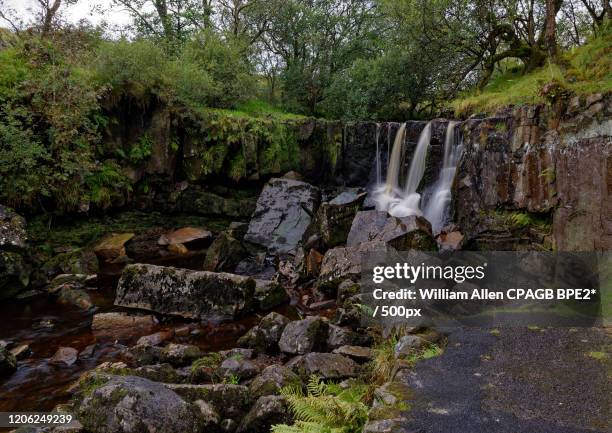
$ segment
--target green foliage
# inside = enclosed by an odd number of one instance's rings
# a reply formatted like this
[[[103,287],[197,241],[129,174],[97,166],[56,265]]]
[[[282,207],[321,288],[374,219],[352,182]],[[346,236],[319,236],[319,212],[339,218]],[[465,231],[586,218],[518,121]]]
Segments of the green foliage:
[[[108,160],[99,165],[98,169],[86,177],[85,181],[89,191],[89,197],[92,203],[104,209],[113,204],[113,200],[123,201],[124,196],[122,192],[131,192],[131,186],[126,177],[121,173],[121,169],[116,161]]]
[[[296,419],[294,426],[276,425],[271,429],[275,433],[357,433],[361,431],[367,419],[368,406],[362,402],[367,390],[367,385],[355,385],[344,389],[337,385],[323,382],[317,377],[313,375],[307,385],[307,394],[304,394],[300,387],[286,387],[281,390],[281,394],[285,397]]]
[[[223,381],[224,384],[230,384],[235,385],[239,384],[240,380],[240,378],[239,376],[234,374],[230,374],[230,375],[224,378]]]
[[[152,137],[148,133],[144,133],[138,140],[130,149],[129,160],[137,164],[143,161],[149,157],[152,153],[153,141]]]
[[[215,353],[210,353],[205,356],[198,359],[193,362],[191,366],[191,372],[194,373],[200,369],[204,367],[209,368],[217,368],[221,363],[223,359],[220,353],[213,352]]]

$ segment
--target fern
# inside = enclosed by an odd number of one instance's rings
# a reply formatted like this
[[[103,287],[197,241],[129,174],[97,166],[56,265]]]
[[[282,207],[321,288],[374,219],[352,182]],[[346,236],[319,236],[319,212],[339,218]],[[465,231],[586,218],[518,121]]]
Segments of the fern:
[[[281,390],[281,394],[285,397],[296,419],[295,426],[278,425],[273,427],[273,433],[347,433],[360,432],[367,419],[368,406],[363,403],[363,399],[367,391],[367,385],[357,385],[344,389],[335,384],[326,384],[317,377],[312,375],[307,385],[307,394],[305,395],[300,387],[286,387]]]

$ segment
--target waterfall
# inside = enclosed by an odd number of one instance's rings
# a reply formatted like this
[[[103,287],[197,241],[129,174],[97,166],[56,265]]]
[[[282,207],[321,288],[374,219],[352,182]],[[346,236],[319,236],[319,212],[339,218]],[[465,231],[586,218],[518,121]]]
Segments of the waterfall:
[[[380,152],[379,144],[380,130],[380,124],[376,122],[376,135],[375,139],[376,145],[376,183],[377,185],[381,183],[382,179],[382,172]]]
[[[379,185],[373,193],[377,209],[388,211],[391,215],[399,217],[414,215],[422,215],[420,208],[420,202],[421,196],[416,191],[424,175],[427,152],[431,136],[431,124],[427,124],[421,133],[412,160],[405,188],[403,190],[399,188],[399,179],[400,169],[403,161],[404,145],[406,134],[406,123],[403,123],[396,134],[388,164],[387,177],[385,185]]]
[[[455,133],[457,122],[450,121],[447,127],[445,138],[443,166],[436,181],[433,186],[432,191],[424,211],[424,216],[429,220],[432,225],[432,230],[434,234],[439,233],[447,221],[451,200],[451,190],[456,170],[459,157],[461,153],[462,147],[458,140],[456,140]]]

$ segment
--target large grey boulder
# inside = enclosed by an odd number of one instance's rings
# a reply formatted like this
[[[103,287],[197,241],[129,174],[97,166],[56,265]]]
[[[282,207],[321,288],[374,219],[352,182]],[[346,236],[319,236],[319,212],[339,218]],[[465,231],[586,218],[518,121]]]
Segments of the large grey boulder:
[[[250,222],[249,227],[244,239],[249,242],[266,248],[275,253],[287,253],[293,251],[301,240],[320,201],[320,193],[319,189],[307,183],[296,180],[273,178],[266,184],[257,202],[257,206]]]
[[[199,400],[204,401],[212,405],[222,418],[233,418],[238,419],[244,416],[248,411],[252,403],[252,401],[247,387],[242,385],[226,384],[195,385],[187,384],[165,384],[165,386],[175,392],[187,401],[192,402]]]
[[[9,251],[20,251],[26,248],[26,222],[24,218],[9,208],[2,205],[0,205],[0,250]]]
[[[325,346],[328,333],[328,323],[320,317],[312,316],[302,320],[290,322],[285,328],[279,342],[279,347],[282,352],[297,355],[319,350]]]
[[[365,242],[377,241],[384,242],[391,246],[397,250],[407,250],[411,249],[426,250],[437,250],[437,245],[432,235],[431,225],[425,218],[418,216],[401,217],[401,218],[389,216],[386,212],[382,211],[371,210],[358,212],[353,221],[347,240],[347,247],[356,246]]]
[[[237,433],[268,433],[273,425],[282,424],[292,424],[293,418],[290,409],[284,397],[275,395],[261,396],[255,403],[251,409],[244,418],[238,428]]]
[[[139,377],[131,376],[98,375],[90,378],[91,384],[83,390],[83,399],[76,402],[76,414],[86,430],[93,433],[148,433],[152,432],[179,433],[200,431],[204,423],[200,410],[195,406],[187,402],[174,392],[162,384]]]
[[[343,379],[357,376],[360,371],[360,367],[351,359],[341,355],[332,353],[319,353],[313,352],[305,355],[296,357],[287,363],[287,367],[291,369],[304,380],[308,380],[310,376],[315,375],[325,380],[330,380]]]
[[[142,264],[135,264],[125,267],[118,285],[115,301],[115,305],[124,307],[142,309],[159,313],[179,316],[190,319],[198,319],[209,320],[223,318],[235,318],[253,309],[253,296],[255,288],[255,282],[252,278],[231,274],[191,270]]]

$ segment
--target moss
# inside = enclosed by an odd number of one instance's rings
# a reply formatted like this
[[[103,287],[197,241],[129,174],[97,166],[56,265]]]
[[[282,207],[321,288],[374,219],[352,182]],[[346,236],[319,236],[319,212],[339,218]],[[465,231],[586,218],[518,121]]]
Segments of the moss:
[[[586,355],[590,358],[602,361],[608,358],[608,354],[604,352],[598,351],[590,351],[592,352],[588,352]]]

